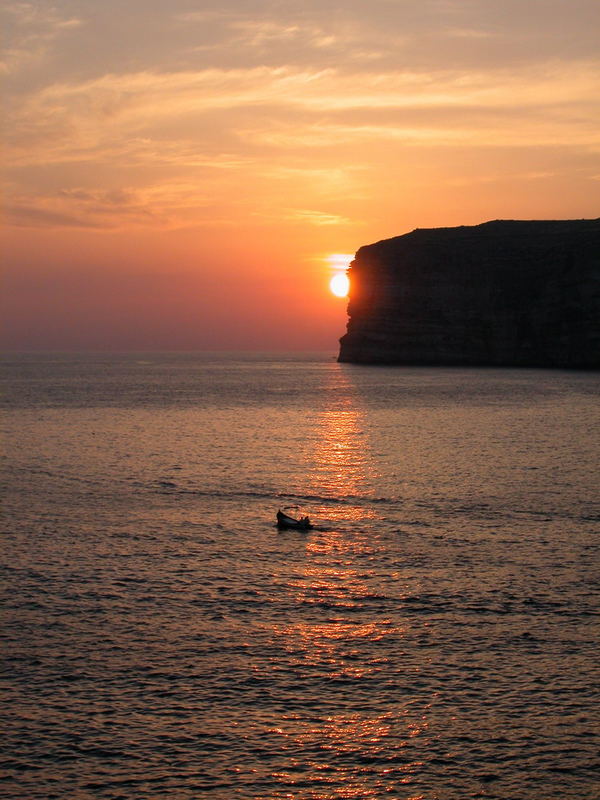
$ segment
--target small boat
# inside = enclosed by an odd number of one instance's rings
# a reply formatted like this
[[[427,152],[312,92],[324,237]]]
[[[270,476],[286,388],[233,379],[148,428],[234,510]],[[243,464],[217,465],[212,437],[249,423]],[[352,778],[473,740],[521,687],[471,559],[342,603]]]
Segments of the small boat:
[[[277,527],[280,529],[288,529],[309,530],[313,527],[311,524],[308,516],[297,519],[288,515],[279,510],[278,511],[276,516],[277,522]]]

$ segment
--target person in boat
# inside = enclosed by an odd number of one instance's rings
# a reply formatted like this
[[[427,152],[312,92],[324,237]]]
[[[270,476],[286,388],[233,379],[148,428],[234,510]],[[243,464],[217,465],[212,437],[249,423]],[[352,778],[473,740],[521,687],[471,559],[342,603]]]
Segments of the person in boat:
[[[293,518],[279,510],[278,511],[276,517],[278,525],[282,527],[290,527],[307,528],[311,527],[309,517],[307,516],[297,519]]]

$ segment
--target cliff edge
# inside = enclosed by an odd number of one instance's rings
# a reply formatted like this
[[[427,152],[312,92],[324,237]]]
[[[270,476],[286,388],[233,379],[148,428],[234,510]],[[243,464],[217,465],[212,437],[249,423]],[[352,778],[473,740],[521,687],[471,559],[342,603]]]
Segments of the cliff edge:
[[[493,221],[474,226],[418,230],[360,248],[348,271],[350,285],[347,332],[340,340],[339,361],[376,364],[525,366],[600,369],[600,219],[564,221]]]

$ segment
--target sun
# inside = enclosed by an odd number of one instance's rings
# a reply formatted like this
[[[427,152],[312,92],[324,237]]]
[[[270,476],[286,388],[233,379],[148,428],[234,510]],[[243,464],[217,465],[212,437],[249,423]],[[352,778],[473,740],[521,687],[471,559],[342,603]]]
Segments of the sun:
[[[354,255],[349,253],[333,253],[323,259],[328,262],[330,267],[334,273],[330,280],[329,285],[331,292],[337,297],[343,298],[348,296],[350,286],[350,282],[346,271],[353,260]]]
[[[345,273],[336,273],[331,279],[329,284],[331,292],[336,296],[342,298],[348,295],[350,283],[348,277]]]

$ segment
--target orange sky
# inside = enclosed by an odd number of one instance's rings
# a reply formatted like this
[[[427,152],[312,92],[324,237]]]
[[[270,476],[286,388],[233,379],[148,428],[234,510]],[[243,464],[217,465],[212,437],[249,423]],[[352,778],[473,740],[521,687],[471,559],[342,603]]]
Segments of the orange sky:
[[[162,0],[18,2],[4,4],[5,48],[3,67],[8,123],[5,128],[4,340],[9,349],[334,349],[345,328],[345,302],[328,292],[332,253],[352,253],[361,245],[420,227],[477,223],[494,218],[577,218],[599,216],[600,154],[600,4],[595,0],[361,0],[287,2]]]

